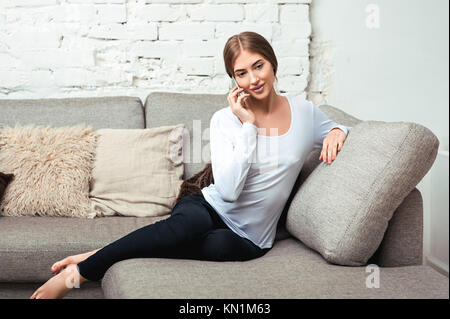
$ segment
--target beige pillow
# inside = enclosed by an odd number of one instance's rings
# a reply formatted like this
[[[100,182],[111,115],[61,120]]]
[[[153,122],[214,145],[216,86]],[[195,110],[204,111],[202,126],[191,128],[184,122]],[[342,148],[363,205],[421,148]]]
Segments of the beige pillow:
[[[101,129],[96,132],[99,136],[95,162],[92,174],[93,176],[90,187],[91,209],[99,216],[106,216],[117,215],[143,217],[150,216],[159,216],[170,214],[181,186],[184,169],[182,158],[182,139],[184,124],[143,129]]]
[[[1,213],[5,216],[31,216],[35,215],[44,216],[59,216],[89,218],[95,216],[90,213],[89,188],[89,180],[95,157],[96,137],[91,127],[86,127],[82,125],[58,128],[44,127],[37,127],[30,125],[24,127],[16,125],[14,128],[6,127],[0,130],[0,171],[7,173],[14,174],[14,178],[7,188],[0,206]]]

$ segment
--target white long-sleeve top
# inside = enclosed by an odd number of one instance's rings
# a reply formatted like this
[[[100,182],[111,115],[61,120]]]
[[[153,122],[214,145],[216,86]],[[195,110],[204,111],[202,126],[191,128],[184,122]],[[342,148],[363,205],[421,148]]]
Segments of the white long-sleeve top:
[[[314,148],[322,148],[323,141],[331,129],[338,127],[347,135],[351,127],[340,125],[327,118],[323,112],[311,102],[300,96],[291,97],[287,96],[291,112],[291,121],[289,131],[279,136],[264,136],[271,134],[263,129],[258,133],[258,127],[248,122],[241,123],[238,117],[233,114],[229,105],[213,113],[210,124],[210,140],[211,160],[214,182],[201,190],[205,199],[217,212],[227,226],[237,234],[250,240],[261,248],[271,248],[275,239],[277,224],[286,203],[305,160]]]

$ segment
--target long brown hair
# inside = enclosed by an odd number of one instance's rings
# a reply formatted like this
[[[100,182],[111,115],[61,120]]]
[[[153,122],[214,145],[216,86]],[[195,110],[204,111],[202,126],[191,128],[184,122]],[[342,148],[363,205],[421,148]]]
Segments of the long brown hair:
[[[261,55],[270,62],[273,68],[274,74],[276,79],[278,80],[276,75],[278,64],[274,51],[270,43],[261,35],[257,33],[247,31],[231,36],[227,41],[224,48],[223,53],[225,68],[226,72],[230,77],[234,77],[234,73],[233,66],[235,61],[237,57],[242,51],[246,50],[251,51],[257,53]]]

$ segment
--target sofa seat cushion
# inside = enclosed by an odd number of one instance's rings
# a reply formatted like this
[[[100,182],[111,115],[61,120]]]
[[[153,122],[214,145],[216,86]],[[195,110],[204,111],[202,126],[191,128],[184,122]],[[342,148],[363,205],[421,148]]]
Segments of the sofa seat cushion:
[[[53,263],[68,256],[86,252],[101,248],[134,230],[168,217],[169,215],[154,217],[125,217],[119,216],[88,219],[84,219],[61,217],[32,217],[28,216],[14,217],[0,216],[0,282],[44,282],[52,276],[50,268]]]
[[[8,283],[0,282],[0,299],[27,299],[45,282],[35,283]],[[72,289],[63,299],[104,299],[104,298],[101,286],[99,282],[87,282],[83,284],[83,289]]]
[[[318,253],[304,245],[295,238],[289,238],[275,243],[272,249],[261,258],[243,262],[219,262],[182,259],[146,258],[129,259],[117,263],[108,269],[102,281],[103,292],[106,298],[165,298],[169,299],[198,298],[212,299],[221,298],[227,299],[254,298],[425,298],[448,298],[449,283],[446,277],[427,266],[415,266],[384,268],[379,268],[380,280],[380,288],[366,288],[366,280],[373,272],[366,272],[366,267],[353,267],[336,265],[326,262]]]

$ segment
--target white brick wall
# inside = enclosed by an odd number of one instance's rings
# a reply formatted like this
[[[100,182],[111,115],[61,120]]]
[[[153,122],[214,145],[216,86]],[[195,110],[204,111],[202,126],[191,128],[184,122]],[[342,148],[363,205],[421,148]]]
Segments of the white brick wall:
[[[309,46],[311,31],[309,16],[310,0],[32,0],[0,0],[0,98],[32,98],[86,96],[127,95],[139,96],[143,101],[150,91],[168,91],[222,94],[228,92],[229,79],[225,72],[222,53],[225,42],[230,36],[243,31],[255,31],[266,37],[271,43],[279,60],[278,91],[282,94],[300,94],[307,96],[304,92],[309,75]]]

